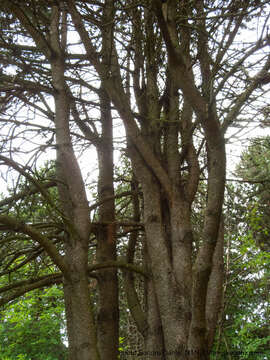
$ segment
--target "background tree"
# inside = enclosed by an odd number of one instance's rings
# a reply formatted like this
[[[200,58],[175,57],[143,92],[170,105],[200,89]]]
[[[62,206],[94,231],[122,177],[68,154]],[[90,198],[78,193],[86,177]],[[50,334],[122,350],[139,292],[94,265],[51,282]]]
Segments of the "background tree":
[[[269,284],[269,252],[267,246],[269,235],[268,221],[267,192],[269,176],[268,161],[269,156],[268,137],[252,139],[242,153],[241,158],[236,168],[235,175],[240,179],[228,184],[225,204],[226,224],[225,230],[226,246],[226,277],[224,289],[225,293],[223,308],[223,313],[217,334],[216,348],[217,352],[216,359],[220,352],[233,352],[242,351],[241,359],[263,359],[269,356]]]
[[[269,236],[270,227],[269,229],[269,199],[270,169],[270,141],[269,137],[262,137],[253,139],[247,149],[242,155],[241,160],[236,170],[237,175],[241,177],[243,181],[248,183],[245,190],[245,198],[252,215],[257,217],[251,227],[255,228],[254,237],[258,246],[264,251],[270,251]],[[256,220],[257,222],[255,227]]]
[[[4,312],[5,316],[0,323],[0,340],[1,338],[0,353],[2,359],[18,359],[33,360],[37,359],[46,360],[63,360],[67,359],[67,349],[63,342],[65,339],[65,326],[63,317],[64,313],[63,298],[62,291],[55,286],[45,290],[36,290],[34,293],[28,294],[11,304]]]

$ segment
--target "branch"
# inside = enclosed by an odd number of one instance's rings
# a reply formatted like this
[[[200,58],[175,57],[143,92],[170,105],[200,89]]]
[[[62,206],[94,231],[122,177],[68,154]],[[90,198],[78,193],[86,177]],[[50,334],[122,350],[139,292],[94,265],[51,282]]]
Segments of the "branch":
[[[266,46],[269,45],[269,38],[268,38],[261,40],[261,39],[257,41],[257,42],[240,60],[235,63],[231,69],[223,78],[221,82],[218,86],[216,90],[215,89],[214,97],[216,97],[219,92],[223,89],[225,84],[230,77],[235,73],[248,57],[255,53],[257,50],[261,49]]]
[[[16,292],[6,297],[0,298],[0,307],[15,299],[25,294],[26,293],[36,289],[48,286],[54,284],[58,284],[62,283],[62,279],[63,275],[62,273],[54,273],[56,274],[49,275],[35,279],[31,279],[25,280],[8,285],[0,288],[0,294],[7,291],[20,287],[23,287],[17,290]],[[132,264],[128,264],[123,261],[110,261],[100,264],[96,264],[88,268],[89,273],[89,277],[93,271],[110,267],[116,267],[121,268],[125,270],[132,271],[147,277],[148,276],[143,269],[139,267]],[[1,222],[1,216],[0,219]]]
[[[1,91],[20,90],[25,91],[27,90],[35,92],[33,93],[45,92],[45,93],[53,95],[55,92],[53,89],[47,86],[41,84],[37,82],[35,82],[22,78],[20,74],[15,75],[13,76],[2,74],[0,76],[1,81],[1,85],[0,89]]]
[[[268,55],[267,59],[263,67],[257,74],[253,79],[253,80],[247,88],[238,97],[235,103],[235,104],[231,110],[228,114],[222,125],[222,129],[224,135],[228,128],[233,122],[236,118],[240,111],[243,105],[249,98],[255,89],[257,89],[261,84],[265,77],[265,76],[270,68],[270,55]]]
[[[160,183],[163,187],[169,199],[172,197],[171,182],[166,172],[150,147],[143,137],[140,130],[135,121],[131,110],[129,106],[127,106],[128,102],[125,92],[124,92],[119,65],[115,60],[109,70],[106,64],[101,63],[99,54],[96,50],[92,43],[88,32],[85,27],[81,17],[75,5],[74,1],[70,0],[67,1],[74,25],[76,28],[84,45],[88,57],[94,67],[103,81],[108,94],[125,124],[126,128],[127,134],[131,139],[138,152],[157,178]]]
[[[0,271],[0,276],[6,275],[7,274],[9,275],[22,267],[41,254],[44,250],[39,246],[37,249],[24,260],[22,261],[14,267],[10,269],[9,267],[13,264],[13,263],[21,254],[16,255],[16,253],[13,257],[6,266],[5,266],[3,271],[1,273]]]
[[[38,181],[28,173],[26,172],[24,168],[20,166],[13,160],[6,157],[2,155],[0,155],[0,160],[1,160],[7,165],[11,167],[22,175],[28,180],[35,185],[37,189],[45,199],[52,207],[63,219],[66,223],[69,223],[68,220],[60,210],[56,207],[49,194],[43,187],[39,181]]]
[[[22,233],[27,235],[33,240],[39,243],[44,249],[51,258],[52,260],[58,267],[63,273],[68,278],[68,268],[66,263],[63,258],[59,253],[56,247],[52,244],[50,240],[39,232],[34,229],[30,226],[21,221],[18,220],[13,217],[5,215],[0,215],[0,224],[7,225],[10,230],[16,232]]]
[[[94,210],[95,209],[104,203],[108,201],[110,201],[114,199],[117,199],[122,197],[126,197],[131,195],[134,193],[131,191],[124,191],[123,193],[117,194],[113,196],[109,196],[105,198],[100,201],[97,202],[89,207],[90,211]]]
[[[226,178],[226,182],[236,182],[240,183],[257,184],[261,184],[270,182],[270,179],[253,180],[243,179],[239,179],[235,178],[235,179],[230,178]]]
[[[133,318],[136,324],[138,329],[143,336],[145,336],[149,326],[146,315],[141,306],[135,286],[134,275],[131,271],[128,273],[124,274],[124,284],[126,292],[128,307],[130,310]],[[137,230],[131,234],[129,239],[127,253],[126,258],[128,263],[132,263],[134,261],[134,257],[136,248],[136,243],[138,239],[138,230]],[[132,200],[133,200],[134,221],[140,221],[140,206],[138,196],[135,196],[135,192]],[[131,185],[136,188],[138,185],[135,181],[134,175],[133,178],[133,182]]]
[[[13,202],[19,200],[21,200],[28,196],[33,195],[40,192],[40,191],[41,190],[36,187],[31,187],[14,195],[6,198],[0,201],[0,207],[5,205],[9,205]],[[42,188],[46,189],[57,186],[56,181],[53,180],[42,184]]]
[[[13,3],[12,1],[8,0],[9,1],[4,1],[4,3],[11,12],[18,18],[22,25],[31,35],[33,39],[37,45],[48,59],[49,59],[53,56],[53,52],[45,37],[43,35],[34,25],[23,10],[19,7],[19,2]],[[21,5],[23,3],[21,2],[20,2]],[[28,10],[29,12],[29,8],[28,6]]]
[[[20,282],[21,284],[18,283],[14,285],[16,286],[18,284],[18,286],[24,286],[22,288],[18,290],[14,293],[4,298],[0,298],[0,306],[2,306],[15,299],[21,296],[30,291],[40,288],[48,286],[54,284],[58,284],[62,282],[62,274],[54,274],[51,276],[47,276],[46,278],[36,281],[33,279],[28,280]],[[1,288],[0,292],[3,292]],[[31,282],[34,281],[36,282]]]
[[[191,68],[188,66],[184,57],[182,49],[179,42],[175,19],[168,21],[163,17],[161,1],[155,1],[154,4],[158,21],[168,53],[168,62],[170,71],[171,71],[177,85],[182,91],[185,98],[189,99],[192,106],[199,119],[204,119],[207,112],[207,104],[205,100],[201,95],[195,84],[194,75]],[[176,3],[175,1],[168,4],[168,14],[169,12],[169,6],[171,16],[176,16],[173,7]]]
[[[131,271],[135,272],[147,278],[149,277],[149,275],[144,268],[133,264],[126,263],[126,261],[119,260],[117,261],[107,261],[105,262],[92,265],[89,267],[88,268],[89,273],[91,273],[93,271],[111,267],[115,268],[119,268],[124,270]]]
[[[5,292],[11,290],[28,285],[39,284],[44,284],[44,281],[52,281],[52,282],[57,279],[62,278],[62,273],[53,273],[55,274],[45,275],[38,278],[31,278],[26,280],[18,281],[2,287],[0,289],[0,294]],[[21,290],[20,288],[19,292]]]

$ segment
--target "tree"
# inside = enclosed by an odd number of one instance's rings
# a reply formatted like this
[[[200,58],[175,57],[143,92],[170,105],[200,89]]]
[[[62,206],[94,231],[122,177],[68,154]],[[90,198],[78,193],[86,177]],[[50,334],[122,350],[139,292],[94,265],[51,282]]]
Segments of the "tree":
[[[41,358],[45,360],[63,360],[67,358],[67,350],[63,343],[65,325],[64,320],[63,294],[61,289],[55,286],[44,290],[38,289],[18,299],[12,296],[12,289],[20,288],[17,283],[24,278],[29,280],[21,283],[21,295],[25,294],[22,288],[32,283],[29,279],[40,276],[46,281],[56,269],[44,251],[40,246],[31,245],[25,237],[14,237],[14,234],[5,232],[1,236],[1,290],[6,296],[10,295],[12,300],[9,307],[5,307],[1,313],[0,336],[1,340],[0,357],[5,359],[18,358],[34,359]],[[9,202],[7,197],[1,202],[2,210],[17,218],[21,219],[25,222],[35,222],[41,231],[45,231],[46,227],[50,227],[50,238],[58,247],[61,236],[61,230],[56,230],[56,234],[51,230],[56,228],[57,220],[57,215],[50,206],[42,203],[42,196],[34,191],[31,195],[30,184],[27,180],[21,179],[16,186],[20,194],[18,203]],[[55,172],[55,166],[54,162],[49,162],[36,173],[36,178],[44,182],[51,186],[54,184]],[[57,198],[56,188],[50,187],[49,191],[51,196]],[[13,191],[9,190],[12,199]]]
[[[249,145],[246,151],[243,152],[240,162],[235,172],[241,177],[243,181],[246,181],[249,185],[246,190],[245,188],[246,200],[248,202],[250,210],[253,214],[253,230],[255,229],[254,236],[258,245],[263,251],[270,251],[269,234],[269,192],[270,170],[270,143],[269,137],[254,138]],[[255,226],[255,221],[256,223],[256,229]]]
[[[5,311],[5,321],[0,321],[0,335],[1,343],[0,350],[1,358],[11,359],[18,358],[20,355],[23,359],[58,360],[66,360],[67,350],[63,342],[63,332],[64,328],[63,315],[64,312],[62,292],[57,287],[53,287],[44,291],[36,290],[34,293],[28,294],[12,304],[10,308]]]
[[[268,137],[253,138],[241,155],[241,159],[236,168],[235,175],[239,178],[227,184],[227,193],[225,204],[226,274],[225,279],[223,309],[219,325],[215,347],[217,355],[224,352],[239,353],[239,359],[263,359],[269,357],[269,342],[270,338],[269,327],[269,263],[268,236],[269,226],[268,222],[267,191],[269,184],[269,175],[268,162],[269,156]]]
[[[267,2],[245,1],[230,2],[210,1],[144,1],[140,3],[107,0],[100,2],[70,0],[53,2],[35,1],[18,2],[14,0],[1,2],[3,34],[1,44],[3,123],[5,134],[0,160],[30,180],[43,199],[53,207],[61,219],[63,235],[61,250],[49,240],[47,231],[41,231],[6,214],[0,216],[3,230],[25,235],[44,249],[59,271],[63,280],[70,358],[74,360],[117,358],[118,303],[116,271],[106,269],[95,273],[99,283],[99,316],[95,319],[89,284],[89,271],[106,266],[124,267],[137,270],[129,264],[116,261],[116,238],[112,161],[113,145],[112,124],[117,116],[125,128],[126,152],[143,195],[144,261],[148,276],[145,293],[146,309],[142,308],[133,287],[133,317],[145,341],[145,350],[154,354],[153,359],[208,359],[213,343],[221,302],[223,271],[223,226],[222,217],[226,164],[224,134],[239,121],[250,122],[246,114],[260,117],[264,103],[256,110],[256,99],[266,93],[269,80],[270,56],[263,51],[270,44],[267,32]],[[56,181],[60,203],[54,203],[42,183],[35,179],[28,167],[20,164],[18,156],[11,158],[9,148],[16,154],[18,136],[29,142],[28,132],[35,127],[39,131],[38,140],[44,136],[43,151],[50,145],[56,149]],[[91,223],[85,183],[78,161],[78,151],[85,152],[88,144],[96,145],[99,164],[99,189],[101,230]],[[193,213],[197,211],[195,201],[201,177],[207,182],[207,196],[204,203],[202,225],[195,244],[194,234],[197,229],[192,223]],[[258,21],[259,36],[253,43],[245,42],[239,47],[239,34],[244,28],[246,32]],[[46,118],[43,124],[38,120],[21,118],[19,107]],[[89,239],[94,232],[98,241],[96,253],[89,251]],[[132,253],[137,239],[135,235],[129,243],[127,260],[132,261]],[[134,204],[134,225],[139,226]],[[96,108],[100,116],[101,123],[96,121]]]

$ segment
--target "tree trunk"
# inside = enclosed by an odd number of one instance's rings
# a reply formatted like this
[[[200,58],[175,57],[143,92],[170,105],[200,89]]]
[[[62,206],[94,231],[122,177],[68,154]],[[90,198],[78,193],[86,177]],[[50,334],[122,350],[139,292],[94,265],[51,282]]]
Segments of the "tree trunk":
[[[67,328],[69,347],[69,360],[101,360],[97,347],[97,341],[95,327],[89,290],[87,267],[87,249],[83,248],[79,242],[74,246],[66,246],[66,257],[68,261],[70,272],[70,276],[68,279],[64,278],[64,289],[65,309],[67,324]]]
[[[70,130],[70,104],[69,93],[64,74],[65,70],[63,54],[60,43],[58,30],[59,22],[59,9],[54,6],[52,17],[50,33],[51,39],[51,45],[55,53],[51,61],[52,82],[56,92],[54,97],[55,103],[55,117],[57,161],[56,160],[57,181],[62,212],[66,235],[65,238],[65,260],[68,266],[68,272],[64,278],[64,290],[68,337],[69,341],[69,356],[70,360],[98,360],[100,359],[97,347],[96,333],[88,283],[88,252],[90,229],[90,219],[89,208],[84,184],[79,166],[72,145]]]
[[[153,280],[150,279],[146,281],[145,289],[146,305],[146,318],[148,326],[145,334],[144,335],[144,349],[146,353],[153,354],[148,358],[155,360],[159,360],[163,358],[163,354],[165,350],[164,344],[162,324],[160,316],[160,312],[158,304]],[[145,262],[148,263],[149,259],[147,249],[145,249]],[[151,273],[151,269],[149,269],[149,273]]]
[[[99,173],[98,188],[98,197],[101,204],[99,208],[99,220],[101,224],[97,232],[97,262],[116,261],[116,237],[114,195],[113,162],[112,116],[111,118],[110,100],[105,90],[101,87],[100,98],[102,128],[102,138],[97,148],[98,152]],[[98,346],[102,359],[109,359],[116,360],[118,356],[119,338],[119,331],[118,286],[117,269],[100,270],[98,276],[99,304],[97,323],[98,329]]]

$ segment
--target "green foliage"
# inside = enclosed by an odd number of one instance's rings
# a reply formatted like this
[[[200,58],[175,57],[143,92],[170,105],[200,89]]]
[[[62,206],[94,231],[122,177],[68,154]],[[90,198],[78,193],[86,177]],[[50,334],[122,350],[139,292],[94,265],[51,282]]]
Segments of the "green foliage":
[[[65,332],[63,294],[61,289],[56,286],[33,291],[21,297],[5,307],[1,312],[0,323],[0,358],[10,360],[37,360],[65,360],[67,356],[67,347],[63,344]],[[36,278],[52,273],[55,269],[49,258],[32,240],[25,236],[15,235],[7,231],[1,234],[2,245],[0,254],[1,272],[1,286],[6,286],[13,282]],[[44,189],[51,201],[47,201],[40,193],[31,193],[35,187],[32,183],[27,180],[18,181],[15,189],[10,189],[11,196],[15,193],[24,194],[20,200],[9,205],[5,205],[7,211],[13,216],[21,219],[28,223],[34,223],[60,247],[62,246],[61,235],[61,223],[56,210],[58,198],[56,188]],[[32,175],[40,186],[55,178],[55,162],[47,162],[41,169],[32,171]],[[12,289],[7,294],[12,294]]]
[[[67,357],[67,349],[63,343],[64,339],[64,310],[62,290],[55,286],[48,289],[37,290],[26,295],[10,305],[1,313],[0,328],[0,358],[12,359],[29,360],[33,359],[46,360],[65,360]]]
[[[237,168],[237,175],[241,176],[246,181],[250,183],[242,189],[244,196],[244,200],[249,209],[249,217],[250,225],[253,230],[253,236],[258,246],[263,250],[270,251],[270,239],[269,235],[270,231],[270,165],[270,137],[255,138],[247,149],[243,153],[241,160]]]
[[[52,221],[56,223],[58,216],[56,211],[58,204],[58,195],[56,187],[44,188],[43,184],[49,181],[55,180],[55,161],[48,161],[40,168],[33,171],[32,176],[35,180],[36,184],[47,194],[48,200],[39,192],[32,195],[29,191],[32,189],[36,189],[36,185],[25,179],[20,180],[15,189],[11,187],[10,192],[11,196],[15,193],[26,193],[19,201],[12,203],[13,207],[9,209],[9,213],[23,220],[24,221],[33,223],[38,222]]]
[[[226,220],[226,274],[224,308],[223,317],[219,327],[212,359],[219,359],[218,354],[226,354],[233,359],[233,354],[239,353],[236,359],[263,360],[270,358],[270,297],[269,293],[270,283],[270,275],[269,228],[270,230],[268,199],[270,187],[270,142],[268,137],[253,140],[251,144],[243,154],[242,159],[237,168],[237,174],[247,181],[228,185],[225,210]]]
[[[236,358],[242,360],[246,359],[253,360],[263,360],[270,357],[270,336],[269,325],[270,303],[269,291],[270,269],[270,254],[266,252],[261,251],[256,244],[251,232],[244,236],[235,236],[231,241],[231,253],[230,268],[227,274],[226,290],[224,308],[224,317],[220,325],[217,342],[214,349],[219,353],[235,354],[238,352],[243,354]],[[219,359],[219,357],[213,357],[213,359]]]
[[[119,337],[119,351],[120,353],[124,351],[127,351],[128,350],[128,346],[126,345],[125,344],[125,338],[123,337]]]

